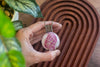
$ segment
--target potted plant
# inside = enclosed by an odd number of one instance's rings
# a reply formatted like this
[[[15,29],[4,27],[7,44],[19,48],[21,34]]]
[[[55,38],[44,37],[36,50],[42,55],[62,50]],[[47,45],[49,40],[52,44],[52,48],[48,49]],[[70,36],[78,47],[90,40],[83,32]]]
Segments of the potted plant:
[[[0,4],[3,2],[3,5],[0,5],[0,63],[0,67],[25,67],[25,61],[23,56],[21,52],[21,47],[19,42],[15,36],[16,35],[16,31],[18,31],[21,27],[22,29],[22,24],[20,23],[15,23],[19,21],[15,21],[14,23],[11,22],[18,19],[18,13],[19,12],[21,12],[29,14],[35,17],[42,17],[42,15],[39,7],[35,1],[36,0],[6,0],[4,1],[5,0],[0,0]],[[11,13],[9,14],[10,13],[4,10],[9,9],[11,10]],[[8,7],[3,7],[6,5]],[[17,12],[15,11],[19,11]]]
[[[0,0],[0,7],[4,12],[11,20],[11,21],[15,21],[18,20],[19,16],[19,13],[18,12],[14,10],[10,7],[9,6],[4,0]]]
[[[39,7],[35,1],[36,0],[0,0],[0,8],[2,8],[2,9],[7,16],[13,21],[14,21],[18,20],[19,16],[18,12],[21,12],[29,14],[35,17],[42,17],[42,15]]]

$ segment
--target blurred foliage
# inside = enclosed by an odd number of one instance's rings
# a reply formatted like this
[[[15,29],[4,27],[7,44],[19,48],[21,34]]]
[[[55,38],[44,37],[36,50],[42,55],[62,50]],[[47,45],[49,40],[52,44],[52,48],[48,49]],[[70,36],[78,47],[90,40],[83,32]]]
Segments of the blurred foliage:
[[[23,28],[23,26],[22,21],[18,20],[17,21],[13,21],[13,24],[16,31],[17,31]]]
[[[7,16],[5,16],[5,15],[1,9],[0,10],[0,67],[25,67],[25,61],[21,51],[21,47],[19,42],[18,41],[15,36],[16,31],[14,26],[13,25],[13,24]]]
[[[15,21],[12,23],[9,17],[6,16],[2,10],[3,10],[3,8],[6,4],[6,3],[12,8],[17,11],[29,14],[35,17],[43,17],[39,7],[36,2],[35,0],[5,0],[5,3],[4,0],[1,0],[0,1],[2,1],[2,5],[0,5],[0,67],[26,67],[25,64],[25,60],[23,56],[21,51],[21,47],[19,42],[16,38],[15,36],[16,32],[17,31],[22,28],[23,28],[22,22],[20,21]],[[9,14],[6,10],[7,15],[9,15]]]

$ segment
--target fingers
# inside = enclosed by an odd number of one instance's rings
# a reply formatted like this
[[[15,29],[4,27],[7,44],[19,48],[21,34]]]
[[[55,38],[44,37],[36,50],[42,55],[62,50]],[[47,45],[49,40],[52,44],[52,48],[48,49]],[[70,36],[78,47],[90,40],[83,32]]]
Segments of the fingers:
[[[55,59],[55,57],[56,57],[60,54],[60,50],[56,50],[54,51],[50,51],[43,53],[38,52],[36,53],[37,57],[40,61],[37,62],[49,61],[53,61],[51,60]]]
[[[30,39],[30,43],[33,45],[38,42],[41,41],[43,35],[41,33],[40,35],[34,36],[34,37]]]
[[[34,35],[32,36],[30,36],[30,42],[32,45],[40,41],[45,33],[46,32],[45,29],[43,29],[38,32],[34,33]],[[54,31],[56,34],[59,30],[60,29],[54,29]]]
[[[26,32],[30,34],[36,32],[40,30],[44,27],[46,26],[44,25],[47,25],[52,24],[52,22],[53,22],[53,26],[53,27],[57,27],[55,28],[59,29],[63,26],[61,24],[57,23],[58,22],[49,21],[42,21],[38,22],[34,24],[29,26],[30,27],[24,28],[28,31]],[[45,24],[43,23],[45,22]]]
[[[30,40],[31,44],[37,43],[37,42],[41,40],[43,35],[44,35],[46,31],[45,28],[43,28],[37,32],[35,32],[33,36],[30,36]],[[62,25],[58,23],[54,22],[53,25],[53,31],[56,33],[61,29]],[[48,24],[52,23],[51,22],[50,20]],[[41,21],[41,23],[42,23],[42,22]]]

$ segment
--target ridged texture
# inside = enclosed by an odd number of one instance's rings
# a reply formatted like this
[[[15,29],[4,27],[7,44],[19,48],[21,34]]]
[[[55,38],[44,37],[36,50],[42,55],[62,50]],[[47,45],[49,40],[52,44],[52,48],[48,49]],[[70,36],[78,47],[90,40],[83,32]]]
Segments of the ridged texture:
[[[58,44],[57,41],[58,43],[57,39],[58,41],[56,34],[52,32],[48,32],[50,33],[47,33],[43,36],[42,40],[43,38],[42,43],[42,44],[44,47],[45,48],[48,50],[55,50],[57,45],[55,44]],[[43,43],[43,41],[44,41],[44,42]]]
[[[38,21],[55,21],[61,23],[63,26],[61,30],[58,34],[60,38],[61,42],[59,48],[61,51],[61,52],[60,56],[56,58],[56,59],[51,62],[40,63],[32,66],[33,67],[86,67],[92,54],[98,38],[99,30],[99,24],[100,26],[99,21],[100,23],[99,18],[97,11],[95,9],[88,1],[84,0],[51,0],[47,0],[41,7],[42,13],[44,17],[43,19],[41,18],[37,18],[35,19],[34,17],[34,21],[33,23],[37,22]],[[43,51],[45,51],[41,45],[38,45],[42,43],[39,43],[41,42],[37,43],[38,44],[33,47],[39,51],[45,52]]]

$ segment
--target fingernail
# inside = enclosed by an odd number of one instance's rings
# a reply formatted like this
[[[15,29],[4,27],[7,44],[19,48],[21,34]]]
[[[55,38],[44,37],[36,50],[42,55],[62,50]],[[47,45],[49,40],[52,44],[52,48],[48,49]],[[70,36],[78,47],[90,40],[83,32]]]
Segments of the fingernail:
[[[50,54],[52,55],[51,60],[52,60],[57,56],[60,54],[60,50],[57,50],[53,51],[54,52]]]
[[[60,24],[60,27],[62,27],[62,24]]]
[[[56,56],[60,55],[60,50],[56,50]]]

